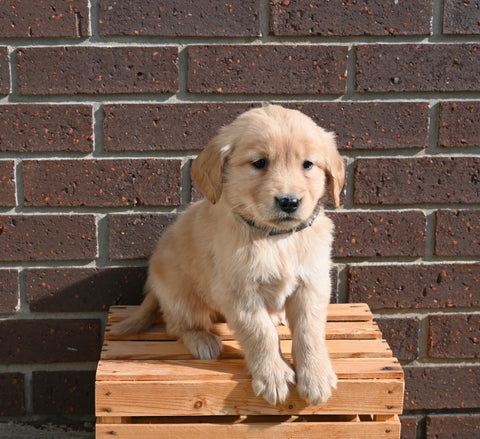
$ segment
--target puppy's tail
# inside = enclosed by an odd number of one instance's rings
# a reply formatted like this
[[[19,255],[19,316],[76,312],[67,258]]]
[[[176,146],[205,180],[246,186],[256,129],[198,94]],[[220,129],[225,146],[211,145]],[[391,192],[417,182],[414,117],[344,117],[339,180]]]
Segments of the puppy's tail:
[[[153,325],[157,318],[160,310],[158,300],[153,292],[150,291],[146,296],[139,308],[130,316],[126,319],[118,323],[111,329],[111,333],[117,335],[131,335],[143,332],[151,326]]]

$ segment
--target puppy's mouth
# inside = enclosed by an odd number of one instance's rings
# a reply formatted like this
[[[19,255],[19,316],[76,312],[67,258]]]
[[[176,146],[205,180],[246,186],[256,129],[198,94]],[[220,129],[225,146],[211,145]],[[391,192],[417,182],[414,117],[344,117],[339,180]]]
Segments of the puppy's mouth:
[[[291,212],[287,212],[276,209],[276,212],[268,219],[264,216],[260,218],[252,216],[252,217],[246,215],[238,212],[239,217],[247,224],[256,229],[266,232],[270,235],[276,235],[300,231],[311,226],[321,210],[321,200],[318,200],[314,210],[309,218],[303,218],[300,214],[302,210],[300,209]]]

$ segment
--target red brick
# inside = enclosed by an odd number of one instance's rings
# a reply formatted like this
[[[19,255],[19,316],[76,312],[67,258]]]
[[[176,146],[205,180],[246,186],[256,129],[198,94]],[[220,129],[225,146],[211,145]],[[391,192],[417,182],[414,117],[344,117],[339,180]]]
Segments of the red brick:
[[[12,161],[0,161],[0,207],[16,207],[15,182],[15,169],[14,171],[15,163]]]
[[[388,45],[374,45],[358,46],[356,50],[357,57],[356,88],[357,92],[391,92],[476,91],[480,91],[480,84],[478,80],[478,72],[480,68],[480,59],[478,55],[480,44],[424,44],[418,45],[410,44],[404,45],[400,44]]]
[[[133,159],[115,160],[51,160],[23,161],[25,206],[91,206],[98,207],[133,206],[178,206],[181,202],[181,160]]]
[[[426,424],[427,428],[426,435],[426,439],[473,439],[479,437],[480,429],[480,414],[440,414],[438,415],[431,415],[427,416]]]
[[[318,124],[329,131],[336,132],[338,148],[343,150],[371,149],[424,148],[427,143],[428,131],[428,103],[388,103],[336,102],[334,103],[303,103],[284,106],[296,108],[310,116]]]
[[[25,385],[24,375],[20,373],[0,373],[0,394],[4,396],[0,400],[0,417],[21,416],[26,414],[25,403],[25,394],[24,389]]]
[[[178,49],[174,47],[96,47],[71,46],[67,47],[33,47],[18,49],[18,69],[19,89],[20,95],[50,95],[63,94],[67,95],[88,94],[162,93],[175,93],[178,88],[178,73],[177,69]]]
[[[428,355],[433,358],[453,358],[472,359],[480,357],[480,314],[448,314],[446,315],[432,315],[428,317],[429,321],[429,338]]]
[[[0,151],[33,152],[50,152],[63,151],[90,152],[94,149],[92,145],[93,135],[92,107],[85,105],[37,105],[24,104],[20,105],[0,105],[0,124],[2,128],[0,134]]]
[[[389,318],[377,317],[376,320],[382,332],[383,338],[385,338],[393,352],[394,356],[400,360],[409,361],[417,359],[418,355],[419,319],[415,318]]]
[[[480,210],[441,210],[436,213],[435,253],[435,255],[442,256],[480,256]]]
[[[10,92],[10,67],[8,49],[5,47],[0,47],[0,95],[8,95]]]
[[[346,85],[346,65],[348,48],[344,46],[292,45],[266,45],[262,46],[242,45],[204,45],[204,46],[188,46],[188,70],[187,89],[193,93],[226,93],[243,94],[247,93],[284,94],[344,94]]]
[[[163,0],[160,7],[158,1],[148,0],[133,0],[120,2],[113,0],[101,0],[100,5],[100,34],[109,36],[116,35],[171,36],[205,36],[252,37],[260,35],[259,12],[259,0],[231,0],[227,2],[223,0]]]
[[[422,256],[425,252],[425,234],[426,220],[424,214],[419,211],[411,211],[407,212],[346,212],[330,214],[336,225],[336,233],[333,248],[333,256],[338,257],[371,257],[380,256],[384,257],[397,256]]]
[[[480,34],[480,6],[478,1],[471,1],[445,0],[444,5],[444,10],[443,33],[446,34],[462,34],[466,35],[475,34]]]
[[[167,227],[173,223],[176,218],[176,214],[138,214],[134,215],[113,215],[109,216],[109,257],[112,259],[145,259],[151,256],[158,240]]]
[[[68,2],[56,0],[51,0],[47,2],[40,0],[18,0],[14,2],[0,2],[0,38],[56,37],[83,37],[88,36],[88,30],[89,12],[87,0],[69,0]]]
[[[415,416],[408,416],[402,415],[404,416],[400,416],[401,426],[401,434],[400,439],[417,439],[417,431],[418,421]]]
[[[96,231],[95,218],[91,215],[0,215],[0,261],[36,261],[59,260],[85,260],[94,259],[97,254]]]
[[[438,146],[443,147],[471,147],[480,146],[480,102],[458,102],[442,102],[439,106],[439,127]]]
[[[13,313],[15,312],[19,302],[18,274],[18,270],[6,269],[0,269],[0,314],[9,313]]]
[[[33,410],[36,415],[91,415],[94,413],[95,377],[95,371],[33,371],[32,377]]]
[[[379,0],[364,2],[314,2],[310,0],[290,1],[275,0],[270,2],[271,16],[271,33],[275,35],[308,36],[352,36],[375,35],[379,36],[398,35],[429,35],[433,1],[429,0],[422,2],[411,0],[404,1],[400,4],[389,3]]]
[[[354,202],[359,205],[372,204],[383,204],[387,205],[398,204],[451,203],[480,203],[480,158],[470,157],[423,157],[419,158],[358,159],[356,163],[354,178]]]
[[[122,267],[120,268],[61,268],[25,269],[25,276],[26,294],[31,312],[88,312],[107,311],[111,305],[137,304],[141,301],[146,275],[146,267]]]
[[[425,308],[429,309],[442,308],[480,308],[480,297],[477,293],[480,287],[480,264],[430,264],[428,265],[384,265],[350,266],[348,270],[348,302],[366,302],[373,310],[390,309],[412,309]]]
[[[252,107],[252,104],[121,104],[106,106],[104,110],[104,131],[105,151],[143,151],[166,150],[199,150],[204,148],[220,127],[229,123],[238,115]]]
[[[426,367],[404,366],[405,380],[406,384],[404,410],[421,410],[464,409],[476,408],[480,406],[480,366],[450,366]]]
[[[75,319],[71,320],[53,319],[35,320],[0,320],[0,355],[3,364],[33,364],[67,362],[79,362],[98,361],[101,345],[101,321],[94,319]]]

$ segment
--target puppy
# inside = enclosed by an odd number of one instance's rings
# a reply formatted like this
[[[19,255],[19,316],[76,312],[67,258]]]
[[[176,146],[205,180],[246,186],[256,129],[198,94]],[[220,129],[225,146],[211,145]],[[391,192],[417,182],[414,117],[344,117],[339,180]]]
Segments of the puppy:
[[[221,354],[221,340],[211,332],[213,316],[222,314],[242,346],[255,393],[264,397],[272,405],[284,402],[289,393],[289,385],[295,383],[301,397],[311,404],[324,403],[330,396],[337,380],[332,368],[325,342],[325,323],[330,294],[330,259],[333,225],[323,212],[322,201],[329,188],[335,207],[339,206],[345,175],[344,164],[336,149],[334,135],[323,130],[301,112],[273,105],[248,111],[220,131],[192,164],[192,174],[205,199],[194,204],[164,233],[151,259],[146,287],[147,296],[137,312],[118,326],[115,333],[138,333],[150,326],[161,311],[169,333],[181,340],[197,359],[215,359]],[[294,371],[281,355],[278,336],[275,325],[284,309],[293,337]]]

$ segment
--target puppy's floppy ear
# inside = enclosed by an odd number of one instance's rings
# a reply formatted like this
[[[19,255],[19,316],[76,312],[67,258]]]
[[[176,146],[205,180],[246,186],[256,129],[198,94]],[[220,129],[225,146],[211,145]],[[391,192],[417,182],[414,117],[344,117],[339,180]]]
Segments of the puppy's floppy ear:
[[[215,204],[220,198],[223,188],[223,167],[231,148],[230,144],[224,144],[221,140],[221,136],[218,136],[213,139],[194,161],[191,167],[191,172],[196,183],[201,191],[212,204]]]
[[[329,186],[334,204],[336,208],[340,207],[340,195],[345,182],[345,166],[343,160],[337,150],[335,138],[333,133],[327,133],[328,135],[327,145],[326,168]]]

